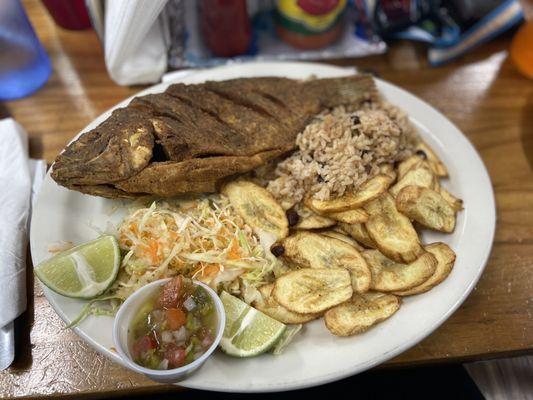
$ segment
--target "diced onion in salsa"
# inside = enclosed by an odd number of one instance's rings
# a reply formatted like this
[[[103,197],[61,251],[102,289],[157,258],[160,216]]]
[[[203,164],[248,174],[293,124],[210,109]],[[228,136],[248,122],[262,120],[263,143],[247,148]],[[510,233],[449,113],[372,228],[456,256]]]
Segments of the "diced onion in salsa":
[[[214,303],[209,294],[200,286],[193,284],[192,280],[178,275],[166,284],[140,308],[137,314],[133,319],[129,332],[130,352],[134,361],[143,367],[162,370],[178,368],[194,361],[207,351],[214,341],[218,321]]]

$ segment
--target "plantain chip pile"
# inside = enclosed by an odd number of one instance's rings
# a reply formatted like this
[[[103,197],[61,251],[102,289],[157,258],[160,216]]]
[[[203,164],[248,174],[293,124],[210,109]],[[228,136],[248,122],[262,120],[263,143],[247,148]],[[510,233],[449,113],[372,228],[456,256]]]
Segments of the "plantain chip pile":
[[[418,233],[425,228],[444,233],[451,233],[455,230],[457,214],[463,209],[463,201],[441,186],[440,180],[449,176],[446,166],[426,143],[420,141],[413,155],[394,165],[386,164],[379,165],[378,173],[362,184],[358,190],[327,201],[308,198],[286,211],[263,187],[246,180],[239,180],[228,183],[222,190],[236,210],[257,234],[268,232],[276,241],[271,247],[273,255],[284,265],[283,273],[275,275],[272,282],[259,288],[260,298],[253,303],[255,308],[285,324],[303,324],[322,317],[328,330],[336,336],[350,336],[362,333],[396,313],[401,306],[402,298],[427,292],[445,280],[452,271],[456,256],[453,250],[443,242],[423,244]]]

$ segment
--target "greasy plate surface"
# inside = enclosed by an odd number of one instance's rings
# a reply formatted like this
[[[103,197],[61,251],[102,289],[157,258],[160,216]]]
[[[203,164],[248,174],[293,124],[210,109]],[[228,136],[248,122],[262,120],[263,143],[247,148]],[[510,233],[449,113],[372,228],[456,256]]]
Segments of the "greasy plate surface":
[[[410,116],[424,138],[437,152],[449,169],[451,180],[445,182],[445,186],[465,201],[465,211],[459,214],[455,232],[450,235],[429,232],[423,236],[424,242],[444,241],[457,252],[457,261],[454,269],[446,281],[428,293],[406,299],[400,310],[390,319],[360,336],[343,339],[332,337],[319,319],[305,326],[301,334],[282,356],[267,355],[245,360],[234,359],[218,353],[194,376],[180,384],[184,386],[206,389],[232,391],[272,391],[294,389],[328,382],[360,372],[389,359],[414,345],[436,329],[464,300],[479,278],[491,248],[495,222],[495,211],[492,190],[486,170],[474,149],[458,129],[432,107],[404,91],[385,82],[378,81],[378,88],[392,103],[400,105]],[[120,220],[120,211],[112,213],[114,206],[121,203],[83,195],[59,187],[47,176],[35,208],[31,232],[31,247],[34,264],[48,257],[48,246],[62,240],[71,240],[77,243],[97,237],[99,233],[90,226],[105,228],[108,220]],[[322,77],[340,76],[348,72],[339,68],[316,64],[280,63],[258,63],[207,70],[187,77],[182,82],[195,83],[210,79],[227,79],[237,77],[274,75],[295,78],[304,78],[312,74]],[[92,347],[116,361],[121,362],[111,348],[112,318],[101,317],[88,319],[76,330]],[[82,303],[64,298],[46,291],[46,296],[61,317],[69,322],[81,309]],[[93,128],[110,114],[104,113],[85,129]],[[162,91],[166,85],[157,85],[142,93]]]

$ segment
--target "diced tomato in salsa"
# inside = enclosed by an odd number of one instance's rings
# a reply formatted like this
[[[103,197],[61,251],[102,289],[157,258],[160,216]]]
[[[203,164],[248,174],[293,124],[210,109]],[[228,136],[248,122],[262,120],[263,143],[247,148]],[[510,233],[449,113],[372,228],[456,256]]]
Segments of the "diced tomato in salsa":
[[[167,345],[164,353],[164,358],[168,360],[170,368],[174,368],[181,367],[184,363],[186,355],[186,350],[184,347],[176,345],[172,343]]]
[[[176,308],[180,299],[180,295],[182,284],[182,280],[180,275],[170,281],[163,287],[163,291],[159,300],[162,307],[167,308]]]
[[[149,350],[157,348],[157,343],[153,336],[154,335],[144,335],[134,342],[133,347],[133,351],[134,357],[137,357],[146,352]]]
[[[164,369],[177,368],[192,362],[213,345],[217,323],[217,317],[212,299],[202,287],[194,285],[190,279],[179,276],[169,281],[157,294],[141,307],[130,328],[130,340],[132,357],[138,364],[151,369]]]
[[[186,323],[187,319],[186,315],[181,309],[175,308],[171,308],[165,311],[166,319],[168,324],[168,328],[173,331],[178,329]]]

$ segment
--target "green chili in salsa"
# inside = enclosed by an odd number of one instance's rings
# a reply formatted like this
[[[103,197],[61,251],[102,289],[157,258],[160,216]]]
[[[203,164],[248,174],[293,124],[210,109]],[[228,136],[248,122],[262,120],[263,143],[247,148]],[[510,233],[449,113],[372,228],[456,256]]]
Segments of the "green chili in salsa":
[[[177,368],[193,362],[209,349],[214,340],[218,321],[214,303],[211,297],[203,287],[193,284],[192,280],[182,276],[178,276],[169,281],[151,298],[140,308],[130,327],[130,350],[133,360],[140,365],[147,368],[163,370]]]

